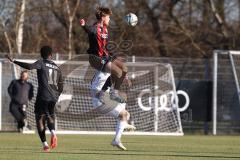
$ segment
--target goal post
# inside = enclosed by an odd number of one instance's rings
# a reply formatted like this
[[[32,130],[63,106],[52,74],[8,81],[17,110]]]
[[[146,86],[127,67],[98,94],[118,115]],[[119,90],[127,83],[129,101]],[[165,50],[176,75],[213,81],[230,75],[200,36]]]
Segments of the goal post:
[[[239,132],[240,126],[239,128],[240,121],[239,117],[240,111],[240,89],[239,85],[240,67],[240,51],[222,50],[214,50],[213,55],[213,135],[231,133],[233,134]]]
[[[2,74],[3,76],[2,71],[2,60],[0,60],[0,132],[2,129]]]
[[[134,135],[183,135],[183,133],[177,97],[174,77],[172,67],[170,64],[165,64],[145,62],[127,62],[129,78],[132,80],[132,87],[128,88],[126,84],[122,85],[121,90],[126,93],[128,100],[126,108],[130,112],[131,117],[129,122],[135,125],[138,131],[133,132],[125,132],[125,134]],[[90,67],[88,62],[84,56],[80,56],[80,58],[66,61],[55,61],[57,65],[59,65],[62,70],[64,78],[64,91],[60,96],[56,106],[57,127],[58,133],[65,134],[114,134],[116,121],[114,118],[100,115],[94,111],[91,103],[90,84],[92,77],[96,71]],[[29,80],[34,86],[34,98],[29,102],[29,106],[27,110],[28,123],[34,130],[35,128],[34,104],[36,99],[37,87],[37,78],[36,71],[29,71]],[[22,69],[15,65],[16,75],[19,75]],[[31,63],[35,62],[35,60],[17,59],[20,61]]]

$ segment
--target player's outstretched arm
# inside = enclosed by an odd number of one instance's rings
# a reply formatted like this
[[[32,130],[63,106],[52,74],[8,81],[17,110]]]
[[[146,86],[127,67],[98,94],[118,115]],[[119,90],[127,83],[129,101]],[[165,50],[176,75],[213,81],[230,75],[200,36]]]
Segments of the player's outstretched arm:
[[[13,60],[7,53],[5,56],[6,60],[7,59],[11,62],[13,62]]]
[[[5,59],[6,58],[11,62],[18,65],[23,68],[30,70],[35,69],[40,69],[41,67],[41,65],[39,61],[35,61],[37,62],[31,64],[29,63],[22,62],[14,60],[8,55],[5,55]]]
[[[79,22],[80,26],[82,26],[86,33],[90,33],[94,31],[91,29],[92,28],[87,25],[85,20],[84,19],[80,19]]]

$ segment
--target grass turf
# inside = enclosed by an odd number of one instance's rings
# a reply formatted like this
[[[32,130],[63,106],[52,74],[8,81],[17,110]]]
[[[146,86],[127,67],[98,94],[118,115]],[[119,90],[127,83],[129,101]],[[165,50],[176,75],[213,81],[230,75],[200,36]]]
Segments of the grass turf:
[[[81,160],[135,160],[210,160],[215,160],[224,159],[228,160],[235,159],[240,159],[240,137],[236,136],[186,136],[180,137],[146,136],[123,136],[123,144],[127,147],[128,151],[121,151],[116,148],[113,148],[110,144],[112,136],[94,135],[59,135],[58,138],[59,142],[57,148],[48,153],[43,152],[37,135],[26,135],[15,133],[0,133],[0,159],[7,160]]]

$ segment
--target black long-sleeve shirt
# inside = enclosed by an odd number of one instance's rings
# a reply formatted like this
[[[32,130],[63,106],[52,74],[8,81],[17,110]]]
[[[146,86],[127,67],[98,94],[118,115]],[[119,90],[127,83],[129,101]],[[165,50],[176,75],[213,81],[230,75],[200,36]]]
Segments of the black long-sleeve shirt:
[[[63,81],[62,74],[60,69],[53,61],[46,59],[42,59],[37,61],[36,62],[31,64],[17,61],[14,61],[14,63],[28,70],[37,69],[38,88],[37,97],[38,98],[39,98],[46,101],[52,101],[56,102],[57,101],[59,96],[63,90]]]
[[[100,23],[95,23],[94,25],[90,26],[87,25],[83,26],[83,29],[88,33],[89,43],[89,49],[86,51],[90,54],[92,54],[101,57],[108,56],[109,54],[106,47],[107,47],[108,39],[108,31],[106,26],[101,26]]]
[[[28,103],[29,102],[27,101],[32,99],[34,95],[33,91],[34,89],[32,84],[26,81],[23,81],[19,79],[20,80],[13,80],[10,84],[8,88],[8,92],[10,97],[11,97],[11,101],[18,104],[23,105]]]

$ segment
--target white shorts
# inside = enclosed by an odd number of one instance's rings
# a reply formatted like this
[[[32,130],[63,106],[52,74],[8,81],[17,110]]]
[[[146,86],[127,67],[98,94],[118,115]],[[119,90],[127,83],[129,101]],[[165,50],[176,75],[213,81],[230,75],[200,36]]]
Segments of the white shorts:
[[[124,110],[125,110],[126,106],[126,103],[118,103],[118,105],[111,111],[106,114],[106,115],[111,116],[115,118],[118,118],[120,113]]]
[[[101,93],[105,95],[103,97],[103,103],[102,100],[101,102],[99,98],[95,97],[96,93],[100,92],[106,81],[110,75],[109,73],[101,72],[102,71],[97,71],[92,81],[91,85],[92,103],[96,111],[102,114],[110,116],[117,118],[122,111],[125,110],[126,104],[127,103],[119,103],[109,98],[109,93],[107,93],[107,90],[104,94],[103,92]]]
[[[101,113],[105,115],[115,117],[113,118],[118,118],[120,113],[124,110],[125,110],[126,106],[126,103],[113,103],[111,104],[104,104],[100,106],[95,108],[97,112]]]
[[[97,91],[101,91],[102,88],[106,82],[107,78],[108,79],[110,75],[110,73],[103,72],[99,71],[98,70],[95,74],[93,80],[92,78],[91,86],[91,90],[96,92]]]

